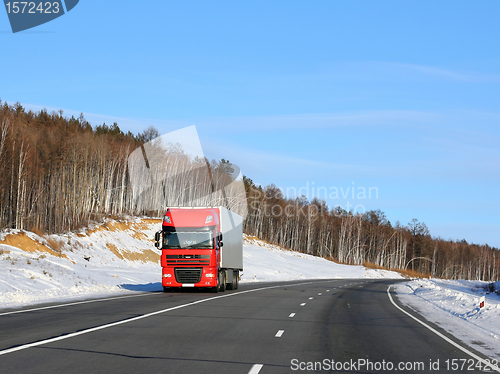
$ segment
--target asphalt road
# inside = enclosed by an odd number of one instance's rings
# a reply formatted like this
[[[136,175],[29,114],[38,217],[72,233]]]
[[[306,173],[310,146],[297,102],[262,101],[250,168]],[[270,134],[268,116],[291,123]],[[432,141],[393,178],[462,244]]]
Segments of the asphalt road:
[[[191,289],[172,293],[149,293],[107,300],[8,314],[9,310],[0,310],[0,373],[251,373],[330,372],[355,373],[386,373],[394,371],[407,373],[480,372],[474,359],[397,309],[389,300],[387,289],[395,281],[349,280],[322,280],[266,284],[242,284],[238,290],[212,294]]]

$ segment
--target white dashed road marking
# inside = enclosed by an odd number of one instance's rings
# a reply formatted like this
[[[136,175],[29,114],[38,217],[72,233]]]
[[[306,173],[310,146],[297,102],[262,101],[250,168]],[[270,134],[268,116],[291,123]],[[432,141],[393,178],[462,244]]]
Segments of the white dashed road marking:
[[[262,368],[263,366],[263,364],[254,364],[248,373],[249,374],[258,374]]]

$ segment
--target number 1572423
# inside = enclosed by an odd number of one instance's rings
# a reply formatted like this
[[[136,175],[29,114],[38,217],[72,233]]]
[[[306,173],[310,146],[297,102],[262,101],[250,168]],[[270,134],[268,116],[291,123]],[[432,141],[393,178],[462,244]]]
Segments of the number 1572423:
[[[6,2],[5,5],[8,13],[12,13],[17,14],[17,13],[36,14],[47,13],[45,14],[54,13],[59,13],[61,10],[59,2],[44,2],[42,1],[38,2]]]

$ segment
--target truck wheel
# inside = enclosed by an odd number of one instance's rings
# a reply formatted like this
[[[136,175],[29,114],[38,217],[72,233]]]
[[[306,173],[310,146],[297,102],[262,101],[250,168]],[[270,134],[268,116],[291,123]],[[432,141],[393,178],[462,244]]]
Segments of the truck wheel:
[[[233,272],[233,290],[234,290],[238,289],[239,283],[239,271],[237,270]]]
[[[221,273],[219,273],[218,276],[217,281],[217,285],[211,289],[211,292],[214,293],[222,292],[221,289]]]
[[[219,272],[219,279],[218,284],[219,292],[224,292],[226,288],[224,272],[220,271],[222,272]]]
[[[238,271],[233,271],[232,283],[230,283],[227,285],[227,289],[232,290],[236,290],[238,287]]]

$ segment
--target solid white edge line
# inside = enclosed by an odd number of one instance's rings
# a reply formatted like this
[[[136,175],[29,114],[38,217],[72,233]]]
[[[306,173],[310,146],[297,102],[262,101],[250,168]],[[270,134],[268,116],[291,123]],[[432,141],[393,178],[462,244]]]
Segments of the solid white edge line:
[[[248,373],[249,374],[258,374],[262,368],[263,366],[263,364],[254,364]]]
[[[439,332],[427,324],[412,315],[403,309],[395,303],[390,293],[391,284],[387,289],[387,293],[390,300],[393,305],[398,309],[422,325],[446,341],[478,361],[482,362],[483,364],[500,373],[500,368],[492,363],[488,362],[483,359],[455,342]]]
[[[120,296],[107,298],[87,300],[83,301],[70,303],[53,305],[49,306],[29,309],[13,311],[10,312],[0,313],[0,316],[23,313],[42,310],[58,308],[63,307],[91,303],[104,301],[121,299],[135,297],[150,295],[155,294],[152,292],[147,292],[149,293],[144,293],[132,295]]]
[[[67,339],[92,332],[139,320],[160,314],[205,302],[217,299],[234,296],[247,293],[271,289],[278,288],[296,286],[324,282],[333,281],[329,280],[327,281],[317,281],[300,283],[283,285],[272,286],[242,291],[235,293],[227,294],[208,298],[185,304],[180,305],[139,316],[124,320],[99,326],[92,328],[60,336],[23,345],[18,346],[0,351],[0,356],[18,351]]]
[[[279,338],[283,335],[284,331],[285,330],[278,330],[278,331],[275,336],[275,337]]]

